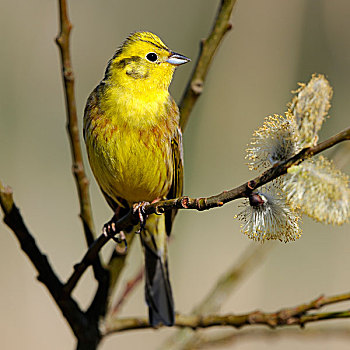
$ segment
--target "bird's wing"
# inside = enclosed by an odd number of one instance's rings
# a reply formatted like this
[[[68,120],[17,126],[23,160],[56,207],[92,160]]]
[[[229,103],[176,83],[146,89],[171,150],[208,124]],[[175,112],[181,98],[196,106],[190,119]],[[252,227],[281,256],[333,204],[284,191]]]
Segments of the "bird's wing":
[[[173,170],[173,178],[171,187],[166,198],[171,199],[176,198],[182,196],[183,192],[183,157],[182,138],[182,134],[180,128],[178,127],[172,140],[172,144]],[[169,236],[171,232],[172,223],[177,213],[177,209],[175,209],[166,212],[165,215],[166,231]]]
[[[84,117],[83,136],[86,143],[87,141],[87,135],[91,130],[91,123],[93,119],[98,119],[103,113],[100,108],[99,101],[99,96],[102,92],[104,85],[102,81],[92,92],[89,97],[84,111]],[[121,198],[117,198],[117,201],[110,197],[103,189],[101,185],[100,188],[107,202],[115,214],[118,213],[117,219],[121,217],[126,214],[129,210],[129,206],[127,202]],[[116,209],[121,208],[118,210]]]

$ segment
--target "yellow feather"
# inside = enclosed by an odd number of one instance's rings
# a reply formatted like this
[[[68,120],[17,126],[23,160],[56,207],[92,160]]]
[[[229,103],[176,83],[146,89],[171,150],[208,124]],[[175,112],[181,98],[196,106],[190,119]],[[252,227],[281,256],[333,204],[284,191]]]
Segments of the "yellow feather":
[[[135,33],[128,39],[111,60],[107,68],[105,78],[101,83],[92,93],[87,104],[84,117],[84,126],[87,149],[91,166],[96,179],[103,191],[116,201],[121,197],[131,204],[140,201],[152,201],[166,196],[172,183],[173,175],[173,165],[171,140],[176,136],[179,116],[177,108],[169,94],[168,89],[175,67],[166,61],[172,52],[152,33]],[[150,62],[145,57],[150,51],[157,54],[159,63]]]

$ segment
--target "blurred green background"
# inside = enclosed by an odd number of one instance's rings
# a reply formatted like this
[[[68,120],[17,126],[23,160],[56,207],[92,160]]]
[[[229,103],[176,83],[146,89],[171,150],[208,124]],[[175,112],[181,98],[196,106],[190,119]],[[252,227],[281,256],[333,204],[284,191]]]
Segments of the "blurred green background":
[[[238,0],[232,19],[233,30],[228,33],[213,62],[203,93],[194,110],[184,136],[185,158],[185,194],[192,196],[208,196],[236,186],[252,177],[245,164],[245,148],[254,129],[260,126],[265,116],[284,112],[298,81],[307,81],[314,72],[325,74],[335,90],[330,116],[319,135],[321,140],[349,126],[350,36],[350,2],[343,0],[324,1],[312,0]],[[2,0],[0,4],[1,60],[0,111],[0,180],[13,187],[16,202],[40,247],[48,256],[58,274],[65,280],[85,251],[75,187],[71,171],[71,159],[65,127],[65,112],[58,52],[54,39],[58,31],[57,2],[53,1]],[[134,30],[149,30],[155,32],[173,49],[193,59],[192,63],[179,68],[171,88],[172,95],[179,101],[198,53],[200,39],[207,36],[212,25],[219,1],[201,0],[158,1],[75,0],[70,2],[70,16],[74,26],[72,34],[72,57],[76,80],[77,105],[81,123],[86,98],[102,77],[108,60],[126,36]],[[296,242],[287,244],[278,243],[268,256],[240,286],[222,308],[223,313],[249,312],[258,308],[270,311],[308,301],[321,294],[336,294],[349,291],[350,241],[348,224],[342,227],[325,226],[305,218],[303,222],[303,237]],[[240,255],[251,242],[239,230],[239,223],[232,218],[238,211],[237,202],[206,212],[181,211],[176,222],[170,252],[170,269],[177,310],[187,314],[208,291],[215,281]],[[1,223],[0,228],[0,272],[1,280],[0,309],[1,349],[72,349],[75,342],[69,328],[44,287],[37,281],[33,267],[21,251],[12,233]],[[270,341],[251,338],[224,348],[256,349],[293,349],[298,346],[310,349],[348,349],[348,339],[336,338],[302,338],[281,337]],[[155,349],[175,330],[169,329],[130,332],[106,338],[100,349]],[[96,227],[100,228],[111,216],[86,163],[91,185],[92,202]],[[147,315],[141,285],[123,308],[123,316]],[[86,274],[74,294],[86,307],[96,287],[90,273]],[[132,249],[125,281],[137,271],[142,261],[139,244]],[[338,325],[350,329],[350,320],[321,324],[330,327]],[[111,245],[103,250],[106,255]],[[349,164],[343,169],[349,173]]]

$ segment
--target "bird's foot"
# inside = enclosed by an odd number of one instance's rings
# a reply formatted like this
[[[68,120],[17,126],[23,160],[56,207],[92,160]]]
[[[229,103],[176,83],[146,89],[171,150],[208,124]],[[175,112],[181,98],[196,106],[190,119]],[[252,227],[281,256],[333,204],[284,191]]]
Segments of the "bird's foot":
[[[128,246],[127,243],[126,237],[124,231],[117,231],[116,222],[116,218],[114,215],[113,218],[103,226],[103,228],[102,233],[106,236],[112,239],[117,243],[117,247],[123,243],[124,247],[124,248],[120,253],[126,254]],[[120,248],[118,251],[119,252]]]
[[[162,215],[164,212],[165,211],[161,209],[163,208],[156,207],[155,210],[155,214],[158,215]],[[156,203],[162,200],[164,198],[157,198],[150,203],[152,204]]]
[[[135,213],[137,212],[139,217],[140,223],[140,227],[138,231],[135,233],[141,233],[143,229],[144,230],[146,222],[147,216],[144,209],[145,207],[146,206],[150,204],[149,202],[140,202],[133,205],[133,213]]]

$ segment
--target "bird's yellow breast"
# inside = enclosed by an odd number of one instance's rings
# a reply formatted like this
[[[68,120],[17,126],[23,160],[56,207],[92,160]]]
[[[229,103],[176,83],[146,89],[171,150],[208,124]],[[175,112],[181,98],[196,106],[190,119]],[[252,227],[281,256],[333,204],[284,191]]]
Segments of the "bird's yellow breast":
[[[109,88],[102,90],[97,88],[90,97],[90,107],[85,114],[84,121],[85,136],[88,154],[92,170],[102,190],[115,200],[122,198],[131,203],[142,201],[152,201],[158,198],[165,197],[171,185],[173,173],[173,164],[171,143],[178,121],[178,113],[169,113],[171,109],[169,95],[148,96],[140,100],[136,94],[129,96],[118,88]]]

